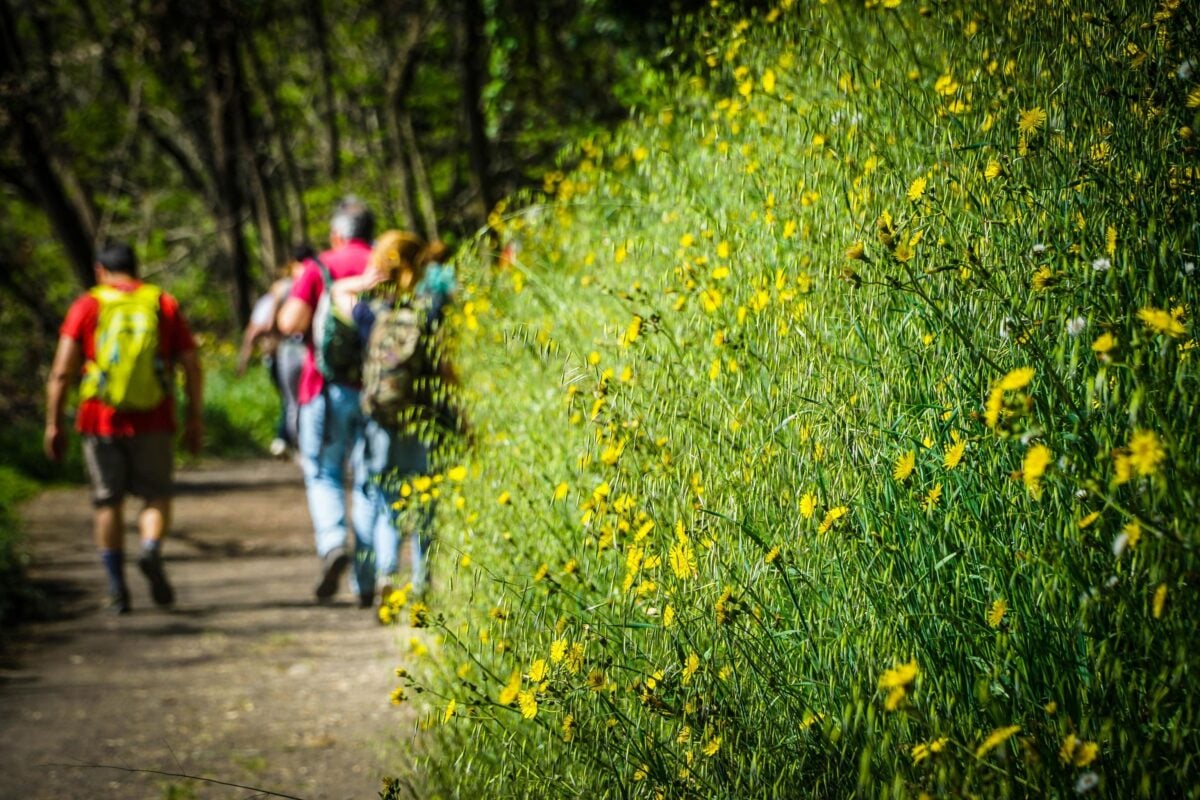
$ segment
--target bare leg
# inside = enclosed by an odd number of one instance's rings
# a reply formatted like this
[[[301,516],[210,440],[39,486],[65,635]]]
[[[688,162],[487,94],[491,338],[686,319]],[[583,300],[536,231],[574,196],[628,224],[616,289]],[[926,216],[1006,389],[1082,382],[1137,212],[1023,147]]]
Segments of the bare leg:
[[[94,511],[94,535],[96,547],[102,550],[124,550],[124,531],[123,508],[123,503],[113,503],[115,504],[97,506]]]
[[[148,542],[160,542],[165,537],[171,523],[171,498],[161,498],[147,501],[138,518],[138,525],[140,537],[143,545]]]

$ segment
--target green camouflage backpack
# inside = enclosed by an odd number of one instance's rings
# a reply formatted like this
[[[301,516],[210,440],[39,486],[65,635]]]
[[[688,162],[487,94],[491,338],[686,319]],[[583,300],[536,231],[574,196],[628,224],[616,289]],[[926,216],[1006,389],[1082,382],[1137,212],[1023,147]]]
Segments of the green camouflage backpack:
[[[357,328],[352,322],[343,318],[337,311],[332,301],[332,275],[324,263],[315,258],[323,279],[324,288],[315,310],[312,323],[314,352],[317,369],[326,380],[334,383],[356,385],[361,381],[363,352]]]
[[[383,427],[394,430],[424,418],[430,406],[430,384],[433,372],[433,363],[423,309],[407,303],[394,305],[382,300],[368,301],[375,316],[363,362],[363,386],[359,401],[363,412]]]
[[[95,336],[94,358],[86,364],[81,389],[81,398],[95,398],[119,411],[146,411],[158,407],[166,397],[165,366],[159,352],[159,320],[161,289],[148,284],[142,284],[132,291],[124,291],[108,285],[95,286],[90,293],[100,305]]]

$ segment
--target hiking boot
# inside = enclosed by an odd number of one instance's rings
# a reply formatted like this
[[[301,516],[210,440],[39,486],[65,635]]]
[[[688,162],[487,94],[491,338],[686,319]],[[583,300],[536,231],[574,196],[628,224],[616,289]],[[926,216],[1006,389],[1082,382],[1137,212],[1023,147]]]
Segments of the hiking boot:
[[[322,559],[322,572],[320,580],[315,589],[315,594],[318,602],[326,602],[336,594],[343,573],[349,564],[350,559],[344,547],[337,547],[325,555]]]
[[[107,612],[114,615],[125,615],[131,613],[131,608],[130,595],[127,589],[121,589],[120,591],[110,594],[106,608]]]
[[[367,593],[365,594],[360,594],[358,600],[358,607],[361,609],[374,609],[374,597],[373,593]]]
[[[152,598],[156,605],[163,607],[171,605],[174,601],[174,591],[167,579],[163,568],[161,555],[158,550],[146,550],[141,554],[138,561],[139,567],[149,583]]]

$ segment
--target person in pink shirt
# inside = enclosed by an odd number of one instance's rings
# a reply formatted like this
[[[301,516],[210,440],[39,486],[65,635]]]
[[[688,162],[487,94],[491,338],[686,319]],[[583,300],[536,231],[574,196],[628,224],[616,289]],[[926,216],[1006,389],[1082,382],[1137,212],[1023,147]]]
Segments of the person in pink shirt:
[[[278,325],[284,335],[305,334],[309,342],[299,385],[299,451],[318,556],[321,560],[320,576],[314,592],[318,602],[327,602],[337,593],[343,574],[350,565],[353,551],[348,548],[347,533],[353,533],[355,547],[371,538],[374,520],[373,508],[366,494],[368,476],[362,462],[364,421],[359,404],[360,386],[327,381],[317,367],[311,332],[313,318],[327,283],[320,265],[325,265],[333,281],[361,274],[366,269],[376,222],[372,213],[362,202],[352,197],[340,202],[331,219],[330,249],[321,254],[318,261],[309,261],[279,312]],[[373,581],[362,582],[352,577],[361,607],[370,608],[373,602]],[[347,462],[354,476],[350,515],[347,511],[344,481]]]

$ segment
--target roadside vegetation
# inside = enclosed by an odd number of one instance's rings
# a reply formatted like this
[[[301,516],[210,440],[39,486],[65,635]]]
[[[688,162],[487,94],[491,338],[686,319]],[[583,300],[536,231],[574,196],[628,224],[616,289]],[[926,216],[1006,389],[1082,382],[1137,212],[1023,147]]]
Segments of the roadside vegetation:
[[[1195,627],[1200,425],[1194,318],[1198,291],[1197,114],[1200,109],[1196,10],[1183,3],[797,3],[755,13],[715,10],[694,25],[678,71],[646,76],[659,94],[616,134],[584,139],[542,189],[499,205],[489,221],[516,249],[511,263],[475,270],[460,258],[468,285],[455,319],[476,447],[405,490],[407,506],[439,503],[438,589],[430,608],[399,595],[385,614],[438,633],[408,642],[393,702],[420,704],[429,737],[428,777],[444,796],[679,797],[1195,796],[1200,731],[1191,682],[1200,657]]]

